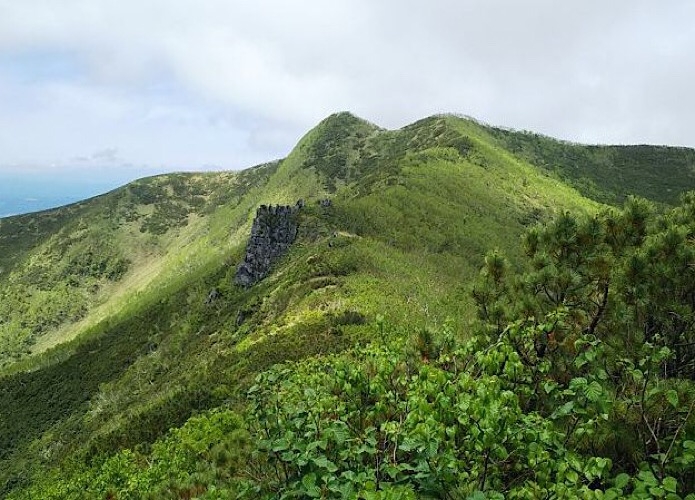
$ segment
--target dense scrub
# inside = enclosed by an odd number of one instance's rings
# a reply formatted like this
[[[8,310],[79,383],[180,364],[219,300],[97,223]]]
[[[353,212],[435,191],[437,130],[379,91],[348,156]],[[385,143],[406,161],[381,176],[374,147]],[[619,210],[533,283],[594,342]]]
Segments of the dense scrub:
[[[688,195],[681,206],[659,216],[647,202],[631,199],[623,210],[610,210],[593,217],[564,214],[550,224],[531,230],[524,239],[529,261],[521,273],[514,273],[499,254],[490,253],[474,293],[482,320],[464,339],[449,327],[414,330],[376,318],[371,345],[290,364],[280,364],[258,376],[248,391],[248,406],[236,412],[226,406],[192,419],[149,447],[129,448],[68,469],[35,484],[27,493],[48,498],[79,498],[84,495],[136,498],[148,497],[345,498],[695,498],[695,375],[691,369],[695,303],[691,301],[695,196]],[[659,267],[644,266],[642,259],[658,259]]]
[[[127,272],[130,263],[119,246],[111,241],[107,231],[92,230],[84,226],[71,233],[60,232],[48,241],[40,252],[35,252],[21,267],[8,275],[4,285],[0,290],[0,368],[31,352],[31,345],[42,335],[66,323],[74,322],[85,316],[88,310],[97,300],[100,289],[106,284],[118,281]]]
[[[525,160],[559,177],[577,188],[586,196],[610,204],[620,204],[631,195],[638,195],[658,202],[676,204],[683,189],[695,189],[695,153],[694,149],[663,146],[636,145],[616,146],[592,146],[563,142],[530,132],[520,132],[491,128],[490,132],[500,141],[501,145]]]
[[[180,231],[196,218],[201,218],[215,211],[223,204],[234,206],[250,190],[266,182],[277,166],[275,162],[239,173],[203,174],[175,174],[139,180],[123,188],[86,202],[41,213],[8,218],[0,221],[0,370],[45,349],[41,341],[51,335],[57,338],[109,299],[119,282],[126,276],[137,282],[137,275],[170,245],[176,247],[176,231]]]
[[[445,117],[434,117],[422,120],[397,131],[389,131],[383,130],[348,113],[338,113],[321,122],[313,133],[318,136],[307,149],[303,168],[314,168],[319,173],[329,192],[334,193],[339,185],[351,185],[352,189],[362,194],[372,193],[385,186],[397,184],[402,167],[406,158],[433,148],[450,148],[460,158],[464,158],[473,146],[471,140],[459,131]]]
[[[277,369],[259,378],[259,384],[251,389],[252,407],[251,429],[255,429],[262,461],[256,493],[273,496],[405,498],[409,495],[444,498],[545,498],[676,498],[695,493],[695,393],[692,346],[695,342],[693,248],[695,197],[687,195],[680,207],[658,216],[647,202],[631,199],[622,211],[612,210],[587,219],[566,213],[551,224],[529,231],[524,243],[530,259],[527,271],[515,276],[497,253],[489,254],[481,281],[474,291],[483,323],[480,333],[458,347],[451,334],[416,332],[410,352],[395,342],[376,341],[372,347],[333,359]]]
[[[0,495],[12,498],[127,498],[334,497],[385,498],[682,497],[693,490],[692,344],[693,198],[662,214],[649,203],[632,199],[623,210],[607,210],[576,193],[542,165],[540,170],[493,139],[485,126],[448,116],[433,117],[396,131],[384,131],[346,113],[326,119],[284,160],[239,173],[174,175],[145,179],[82,206],[0,222],[0,265],[0,289],[8,276],[53,295],[72,285],[83,294],[62,302],[82,308],[61,326],[48,325],[49,336],[73,324],[75,336],[57,337],[54,349],[40,350],[0,371]],[[298,223],[298,239],[265,279],[245,290],[232,282],[258,204],[292,204],[305,200]],[[19,325],[33,305],[27,301],[8,324]],[[483,264],[485,269],[471,297],[470,286]],[[545,224],[530,231],[520,246],[519,235],[537,222]],[[330,195],[330,207],[317,204]]]

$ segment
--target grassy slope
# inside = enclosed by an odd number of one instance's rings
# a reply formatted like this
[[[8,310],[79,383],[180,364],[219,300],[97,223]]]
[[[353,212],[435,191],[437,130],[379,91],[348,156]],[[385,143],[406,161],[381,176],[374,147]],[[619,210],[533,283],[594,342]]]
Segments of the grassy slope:
[[[670,204],[676,203],[683,191],[695,189],[695,150],[681,147],[637,145],[616,146],[583,145],[559,141],[535,133],[488,128],[489,132],[502,147],[576,187],[585,195],[606,203],[621,203],[631,193],[659,202]]]
[[[0,310],[0,366],[6,366],[70,339],[98,321],[116,313],[129,301],[156,283],[160,286],[175,278],[177,268],[201,266],[208,258],[201,250],[201,241],[221,241],[228,237],[224,226],[214,227],[215,215],[223,205],[240,221],[245,221],[250,205],[242,202],[242,195],[265,183],[276,166],[270,165],[238,174],[219,174],[173,175],[144,179],[108,194],[77,205],[31,215],[8,218],[0,221],[0,233],[4,270],[0,277],[0,292],[4,298]],[[210,244],[209,248],[214,249],[220,245]]]
[[[497,246],[511,256],[518,255],[518,237],[526,226],[564,209],[594,211],[599,206],[500,147],[488,130],[472,122],[451,117],[432,117],[398,131],[385,131],[345,113],[329,117],[300,141],[296,149],[280,164],[240,174],[210,174],[204,200],[195,200],[183,226],[174,207],[150,225],[155,232],[139,233],[146,216],[116,228],[118,243],[131,260],[129,270],[119,281],[104,284],[102,293],[79,323],[63,325],[33,343],[43,353],[8,367],[0,383],[0,487],[7,491],[31,481],[31,476],[72,457],[92,456],[156,439],[170,427],[181,425],[192,412],[222,404],[244,404],[244,391],[255,374],[279,361],[339,350],[370,338],[377,332],[374,319],[378,313],[407,331],[447,321],[462,335],[471,311],[466,285],[479,269],[484,252]],[[261,203],[293,203],[301,197],[309,202],[301,216],[300,239],[269,279],[246,291],[230,284],[256,206]],[[163,197],[156,204],[136,203],[139,212],[153,215],[159,206],[201,195],[191,194],[197,176],[162,177],[155,192]],[[13,272],[20,272],[24,256],[38,251],[53,234],[47,226],[45,238],[28,242],[13,261]],[[88,226],[110,219],[97,199],[88,213],[78,212]],[[205,297],[214,286],[223,294],[214,304],[205,305]],[[334,200],[331,208],[320,208],[314,201],[329,196]],[[64,231],[69,223],[55,224]]]

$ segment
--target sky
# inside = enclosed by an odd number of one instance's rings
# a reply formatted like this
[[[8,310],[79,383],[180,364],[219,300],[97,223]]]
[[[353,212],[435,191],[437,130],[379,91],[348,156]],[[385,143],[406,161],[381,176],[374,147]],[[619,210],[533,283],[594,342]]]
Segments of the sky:
[[[0,184],[13,176],[106,180],[115,183],[158,172],[243,168],[285,156],[304,133],[329,114],[345,109],[384,127],[397,128],[434,113],[465,114],[494,125],[529,130],[564,139],[592,143],[644,143],[695,146],[695,63],[695,2],[687,0],[640,1],[466,0],[255,0],[0,0]]]

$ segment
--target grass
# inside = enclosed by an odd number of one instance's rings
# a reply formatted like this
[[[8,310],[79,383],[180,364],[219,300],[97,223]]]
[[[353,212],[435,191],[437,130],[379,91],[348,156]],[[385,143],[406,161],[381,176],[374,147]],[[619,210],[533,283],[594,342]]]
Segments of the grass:
[[[0,247],[7,251],[1,258],[0,290],[8,291],[8,275],[21,277],[39,255],[50,268],[62,265],[62,256],[48,251],[51,244],[67,242],[82,227],[109,230],[116,249],[129,259],[129,269],[117,280],[102,284],[98,292],[90,296],[83,318],[62,323],[32,337],[32,355],[23,354],[0,372],[0,494],[21,490],[49,470],[59,470],[69,461],[87,464],[126,448],[149,445],[172,427],[182,426],[194,413],[226,405],[243,409],[246,389],[258,373],[279,362],[340,351],[378,336],[381,318],[407,334],[430,326],[445,325],[465,337],[474,312],[468,291],[488,249],[499,248],[514,261],[520,257],[519,237],[526,228],[566,210],[591,213],[602,207],[543,167],[533,165],[531,156],[515,154],[496,131],[467,120],[445,116],[428,118],[398,131],[386,131],[345,113],[330,117],[305,136],[286,159],[237,173],[181,174],[144,179],[98,199],[48,213],[0,221]],[[235,287],[231,280],[242,256],[255,209],[260,204],[293,204],[300,198],[307,202],[300,216],[300,238],[267,279],[247,290]],[[204,302],[213,287],[222,295],[213,305]],[[316,201],[331,197],[332,207],[320,207]]]
[[[0,341],[4,348],[0,358],[0,364],[6,366],[42,353],[49,348],[80,335],[86,329],[111,316],[116,315],[130,302],[139,300],[139,296],[149,287],[160,288],[179,278],[182,269],[192,269],[207,262],[211,258],[216,259],[229,243],[224,232],[227,226],[215,215],[219,211],[241,223],[246,220],[253,203],[241,201],[245,193],[253,194],[255,187],[265,182],[278,165],[269,164],[240,173],[198,174],[187,176],[176,174],[145,179],[83,204],[87,208],[68,207],[35,216],[5,219],[0,227],[0,240],[10,241],[13,236],[9,231],[37,219],[48,221],[30,234],[19,233],[22,244],[5,253],[5,262],[14,262],[13,270],[0,276],[0,286],[5,286],[6,311],[25,311],[25,319],[18,318],[9,323],[0,317]],[[106,279],[102,274],[69,286],[59,296],[40,294],[33,290],[42,287],[57,290],[71,277],[60,271],[74,260],[79,263],[86,249],[103,255],[105,249],[128,262],[127,270],[115,279]],[[67,304],[81,303],[79,313],[68,315],[61,321],[46,321],[56,316],[50,305],[58,301]],[[29,278],[33,279],[26,294],[19,292]],[[51,234],[55,220],[63,220],[60,229]],[[15,325],[28,323],[31,327],[18,330]],[[30,245],[30,251],[23,252],[23,245]],[[77,268],[76,275],[82,275],[84,270]],[[167,197],[175,201],[159,203]],[[168,214],[167,207],[178,207]],[[84,240],[80,247],[75,244],[78,240]]]
[[[577,188],[586,196],[611,204],[621,204],[630,194],[641,196],[660,203],[671,204],[678,202],[681,193],[695,188],[695,151],[690,148],[641,145],[611,146],[593,145],[589,146],[559,141],[538,134],[499,129],[488,127],[488,132],[495,138],[495,142],[503,148]]]

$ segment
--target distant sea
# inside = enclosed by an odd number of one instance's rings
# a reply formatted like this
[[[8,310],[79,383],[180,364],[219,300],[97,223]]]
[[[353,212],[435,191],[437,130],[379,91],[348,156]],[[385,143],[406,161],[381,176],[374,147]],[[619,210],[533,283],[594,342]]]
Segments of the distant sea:
[[[34,173],[29,174],[16,172],[8,173],[0,172],[0,217],[29,213],[62,206],[73,203],[102,194],[125,184],[129,180],[124,178],[97,178],[72,171],[60,174],[52,173],[50,175]]]
[[[3,196],[0,200],[0,218],[15,215],[29,213],[70,204],[83,199],[83,197],[79,196],[72,197],[68,196],[62,197],[54,197],[48,196],[41,198],[14,198],[7,196]],[[85,198],[90,197],[87,194]]]

